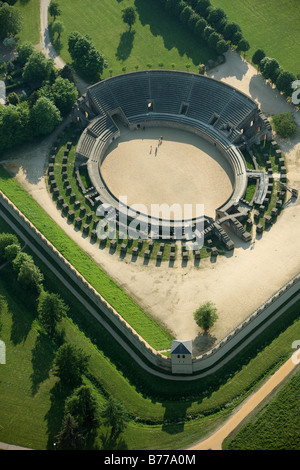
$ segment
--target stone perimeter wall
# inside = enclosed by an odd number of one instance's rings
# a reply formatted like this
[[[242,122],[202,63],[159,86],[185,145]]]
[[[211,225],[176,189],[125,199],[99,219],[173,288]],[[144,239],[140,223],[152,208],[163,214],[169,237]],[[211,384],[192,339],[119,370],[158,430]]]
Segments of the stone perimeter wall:
[[[137,361],[150,372],[173,380],[183,380],[181,376],[170,376],[171,370],[171,358],[162,355],[155,350],[138,335],[131,327],[101,296],[59,252],[34,226],[0,190],[0,203],[9,213],[15,221],[21,224],[24,231],[16,230],[21,237],[27,234],[33,238],[37,247],[41,247],[60,267],[70,278],[78,284],[83,291],[92,301],[96,308],[94,309],[87,301],[83,302],[88,309],[129,353]],[[300,274],[298,274],[274,294],[211,350],[193,359],[192,364],[192,371],[198,373],[191,377],[184,376],[184,380],[193,380],[211,374],[222,365],[222,358],[227,355],[223,363],[227,362],[252,341],[255,336],[266,328],[288,308],[300,299]],[[124,335],[140,354],[130,349],[130,345],[120,337],[119,333]],[[148,366],[141,364],[142,356],[156,368],[152,369]],[[117,329],[112,328],[103,317],[107,318]],[[78,295],[77,290],[70,288],[74,295]],[[67,282],[65,277],[59,276],[63,282]],[[100,310],[103,316],[98,315]],[[157,372],[157,367],[161,372]]]

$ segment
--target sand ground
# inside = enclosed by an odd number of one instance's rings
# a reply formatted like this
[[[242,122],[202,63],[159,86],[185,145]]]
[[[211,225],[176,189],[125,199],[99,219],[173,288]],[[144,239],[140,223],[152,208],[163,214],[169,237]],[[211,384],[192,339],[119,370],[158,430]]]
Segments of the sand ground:
[[[214,264],[209,259],[201,260],[199,267],[195,267],[191,261],[183,267],[179,259],[171,269],[167,261],[158,266],[152,261],[146,267],[141,259],[132,264],[127,258],[120,260],[117,255],[110,255],[108,250],[101,250],[69,225],[57,209],[47,191],[44,177],[47,161],[47,153],[55,136],[48,137],[40,146],[26,146],[21,153],[11,152],[6,157],[6,166],[56,223],[62,227],[121,287],[137,300],[148,313],[170,328],[178,339],[193,339],[196,347],[195,353],[202,351],[203,339],[193,319],[193,312],[199,305],[208,300],[215,302],[219,312],[219,319],[211,331],[209,345],[223,337],[300,270],[300,207],[298,201],[289,205],[283,212],[276,224],[252,245],[245,245],[232,235],[236,245],[234,252],[224,257],[219,257]],[[211,75],[240,89],[256,100],[267,115],[294,109],[256,73],[256,70],[236,54],[230,52],[227,56],[227,62],[213,71]],[[300,153],[299,132],[297,136],[288,140],[277,139],[286,155],[289,181],[292,186],[300,190],[300,174],[299,169]],[[294,116],[300,126],[300,116],[298,111]]]
[[[122,127],[120,139],[116,140],[110,147],[101,168],[102,175],[110,191],[118,198],[122,195],[126,195],[129,207],[133,204],[143,205],[150,216],[152,204],[166,204],[170,206],[180,204],[184,215],[184,204],[191,205],[193,218],[196,214],[196,204],[203,204],[205,215],[215,218],[215,209],[225,202],[232,193],[232,185],[233,173],[221,153],[210,143],[189,132],[166,128],[150,128],[133,132]],[[159,139],[162,134],[163,140],[159,144]],[[141,208],[140,212],[145,212]]]

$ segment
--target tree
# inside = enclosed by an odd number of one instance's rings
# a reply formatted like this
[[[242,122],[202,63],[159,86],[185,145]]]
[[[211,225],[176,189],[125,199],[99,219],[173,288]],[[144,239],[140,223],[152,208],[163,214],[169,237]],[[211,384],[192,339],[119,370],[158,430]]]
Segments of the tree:
[[[35,82],[36,81],[41,82],[48,79],[51,69],[53,68],[53,62],[51,59],[47,59],[42,52],[38,51],[34,51],[29,57],[24,67],[23,77],[25,81],[31,81]]]
[[[216,50],[218,54],[223,54],[228,51],[229,46],[228,46],[227,42],[223,39],[221,39],[217,42],[216,46]]]
[[[31,256],[25,252],[19,252],[16,257],[12,263],[14,273],[15,272],[18,274],[23,263],[24,262],[28,261],[33,263],[33,259],[32,256]]]
[[[275,83],[279,74],[280,70],[280,66],[277,60],[273,58],[266,57],[260,62],[260,66],[261,72],[264,78],[267,79],[271,80],[272,83]]]
[[[18,95],[15,92],[11,92],[8,96],[8,102],[11,104],[15,106],[19,103],[19,99]]]
[[[74,83],[73,71],[71,67],[67,64],[59,71],[59,74],[62,78],[67,79],[72,83]]]
[[[53,102],[49,99],[45,97],[40,97],[35,104],[31,110],[31,118],[32,126],[36,135],[45,135],[50,133],[61,123],[62,119],[59,111]]]
[[[67,115],[71,110],[75,101],[78,97],[78,93],[77,89],[74,84],[67,79],[61,78],[63,77],[58,77],[55,81],[51,88],[52,93],[55,105],[59,110],[63,116]]]
[[[62,32],[64,31],[64,26],[63,22],[59,21],[55,21],[52,28],[53,33],[57,33],[57,38],[59,41]]]
[[[206,13],[207,7],[208,9],[211,5],[210,0],[198,0],[198,2],[195,9],[198,14],[203,17]]]
[[[68,49],[74,63],[75,68],[84,75],[92,79],[98,78],[103,72],[104,67],[107,67],[107,63],[105,57],[96,49],[88,35],[84,36],[75,31],[70,33],[68,40]]]
[[[37,290],[35,291],[40,292],[42,283],[43,283],[44,277],[39,268],[35,265],[33,261],[24,261],[21,266],[17,277],[18,281],[24,287],[28,289]]]
[[[40,321],[43,326],[49,335],[51,336],[55,335],[57,324],[68,312],[68,307],[61,298],[58,294],[42,291],[39,296],[37,309]]]
[[[218,318],[216,306],[211,302],[206,302],[197,309],[194,313],[194,318],[198,326],[204,330],[204,331],[208,331],[213,325],[217,319]]]
[[[126,7],[122,12],[122,18],[123,22],[129,25],[129,31],[131,31],[131,27],[132,27],[136,20],[136,13],[133,7]]]
[[[19,243],[15,243],[5,247],[5,252],[4,256],[7,261],[11,262],[15,259],[19,252],[20,252],[21,248]]]
[[[84,439],[82,435],[79,431],[78,425],[73,417],[69,413],[64,417],[61,430],[57,436],[55,436],[57,449],[62,450],[79,450],[83,448],[84,443]]]
[[[238,50],[239,50],[245,53],[247,51],[250,49],[250,45],[248,41],[244,38],[243,38],[238,42],[237,46]]]
[[[34,47],[32,43],[28,41],[26,41],[18,46],[17,48],[18,56],[18,60],[23,66],[26,63],[30,56],[34,51]]]
[[[104,418],[104,423],[111,426],[111,435],[113,436],[122,432],[125,428],[129,419],[129,417],[125,409],[122,404],[112,397],[110,396],[107,401],[104,409],[102,413],[102,417]]]
[[[55,23],[56,17],[61,15],[61,10],[58,3],[52,0],[51,0],[48,11],[49,11],[49,13],[53,18],[53,23],[54,21]]]
[[[204,18],[200,18],[196,23],[194,29],[195,34],[196,34],[201,37],[202,37],[204,30],[208,25],[205,19]]]
[[[60,378],[61,382],[67,385],[78,385],[81,381],[82,375],[86,372],[89,358],[81,349],[76,346],[69,343],[64,343],[58,350],[54,362],[54,366],[56,371],[56,375]]]
[[[212,49],[216,49],[217,44],[220,40],[220,37],[218,33],[214,31],[209,37],[208,40],[208,46]]]
[[[18,244],[18,239],[16,235],[8,233],[0,233],[0,258],[5,258],[5,251],[6,247],[14,244]]]
[[[0,40],[10,36],[14,36],[22,30],[23,24],[23,18],[20,10],[12,6],[5,2],[0,6]]]
[[[209,41],[208,40],[211,34],[215,32],[213,28],[212,27],[208,25],[205,29],[204,28],[203,34],[202,36],[205,41]]]
[[[100,423],[100,419],[99,408],[97,400],[93,393],[91,388],[87,386],[83,385],[74,391],[71,397],[66,400],[65,406],[65,410],[66,414],[72,415],[75,419],[79,426],[79,429],[85,432],[91,431],[93,429],[97,428]]]
[[[219,25],[223,22],[222,21],[226,20],[227,16],[224,10],[220,8],[213,8],[210,13],[208,17],[208,22],[216,29],[218,29]]]
[[[233,38],[235,34],[239,31],[241,31],[241,29],[239,25],[233,22],[228,22],[225,27],[223,33],[224,39],[227,40],[232,41]]]
[[[266,55],[263,49],[257,49],[254,53],[252,57],[252,61],[254,64],[259,66],[261,61],[266,57]]]
[[[179,19],[180,17],[180,21],[185,25],[187,25],[193,13],[193,10],[188,6],[186,6],[181,13]]]
[[[293,116],[291,112],[283,112],[285,113],[280,113],[272,117],[272,123],[275,129],[275,132],[280,136],[284,138],[287,138],[292,136],[296,133],[297,129],[297,125],[296,124]]]
[[[287,71],[281,70],[280,71],[276,79],[276,86],[279,91],[284,93],[288,96],[289,96],[293,93],[293,89],[292,84],[296,79],[296,77],[291,73]]]

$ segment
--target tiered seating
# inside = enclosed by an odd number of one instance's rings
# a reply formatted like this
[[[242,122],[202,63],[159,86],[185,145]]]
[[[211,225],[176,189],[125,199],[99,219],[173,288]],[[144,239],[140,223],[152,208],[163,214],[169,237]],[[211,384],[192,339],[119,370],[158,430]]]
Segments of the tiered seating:
[[[254,103],[238,93],[234,90],[231,98],[220,114],[220,118],[216,126],[219,130],[223,124],[229,122],[235,127],[240,126],[247,117],[256,107],[255,103]]]
[[[149,72],[141,72],[139,73],[135,73],[123,75],[115,77],[113,81],[108,81],[109,87],[111,91],[117,98],[118,103],[127,117],[146,112],[147,110],[147,103],[150,99],[149,82]]]
[[[94,85],[88,89],[88,93],[89,97],[99,112],[99,114],[103,114],[107,113],[111,110],[117,108],[119,105],[115,95],[112,92],[106,81],[104,81],[99,84]]]
[[[89,133],[87,129],[85,129],[85,130],[82,134],[77,145],[77,153],[84,157],[89,158],[93,148],[96,142],[96,138],[92,135]]]
[[[201,76],[200,80],[195,80],[191,92],[189,100],[189,108],[187,114],[190,117],[208,123],[214,113],[220,114],[232,96],[233,89],[222,83]]]
[[[92,132],[96,137],[100,137],[103,134],[109,129],[111,129],[113,133],[114,132],[118,130],[109,115],[103,115],[99,117],[92,121],[88,128],[90,132]]]
[[[157,71],[153,71],[150,78],[151,98],[154,102],[154,111],[158,113],[163,113],[180,114],[181,102],[187,102],[194,76],[191,74],[187,74],[179,72],[164,73],[163,78],[161,72]]]

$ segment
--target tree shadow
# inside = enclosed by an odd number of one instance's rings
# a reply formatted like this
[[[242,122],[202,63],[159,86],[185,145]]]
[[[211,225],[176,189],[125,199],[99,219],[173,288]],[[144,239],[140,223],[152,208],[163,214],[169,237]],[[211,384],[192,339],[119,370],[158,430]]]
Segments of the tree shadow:
[[[99,435],[99,437],[102,443],[102,450],[126,450],[128,449],[127,445],[125,441],[120,435],[119,433],[114,433],[113,435],[111,431],[107,431],[107,434],[103,433]]]
[[[178,19],[166,13],[162,6],[158,5],[155,5],[147,0],[135,0],[135,7],[142,25],[149,25],[151,33],[156,37],[160,37],[163,39],[164,47],[169,51],[175,47],[181,57],[186,54],[191,60],[195,66],[207,62],[207,60],[216,58],[216,52],[208,48],[207,44],[200,38],[196,36],[193,32],[188,30]]]
[[[184,425],[186,421],[187,413],[187,409],[191,407],[193,401],[186,401],[184,402],[165,402],[161,404],[165,407],[165,412],[162,427],[162,431],[171,434],[176,434],[180,433],[184,431]]]
[[[49,377],[49,371],[53,362],[55,354],[55,349],[54,345],[50,342],[49,337],[46,333],[40,331],[37,337],[34,348],[32,352],[32,365],[33,371],[31,375],[32,386],[31,387],[32,395],[35,395],[37,392],[40,384]]]
[[[126,31],[121,34],[119,43],[116,54],[115,54],[117,59],[121,61],[125,61],[130,55],[133,47],[133,43],[135,34],[135,31]]]
[[[51,405],[45,416],[45,420],[47,423],[48,433],[47,450],[54,450],[54,445],[56,436],[60,431],[65,412],[65,402],[68,396],[72,394],[74,388],[63,386],[59,380],[50,391],[50,399]]]
[[[193,356],[198,356],[211,349],[215,343],[216,341],[216,337],[211,335],[209,332],[202,332],[204,333],[199,333],[193,341]]]

